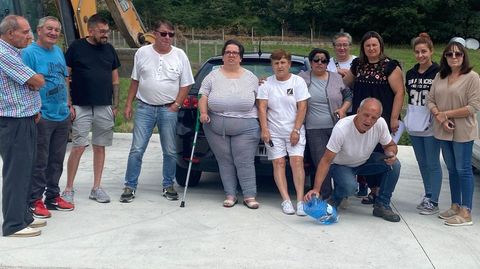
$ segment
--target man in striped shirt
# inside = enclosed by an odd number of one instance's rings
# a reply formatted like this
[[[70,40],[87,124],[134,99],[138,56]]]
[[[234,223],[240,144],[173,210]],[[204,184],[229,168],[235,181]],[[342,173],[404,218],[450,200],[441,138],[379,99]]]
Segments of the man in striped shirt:
[[[4,18],[0,23],[0,155],[3,161],[2,175],[3,179],[2,198],[2,205],[3,221],[2,230],[4,236],[16,236],[27,237],[39,235],[41,231],[35,228],[45,226],[46,222],[42,220],[34,220],[28,206],[27,199],[29,192],[36,147],[36,130],[35,121],[41,106],[41,100],[38,91],[44,84],[43,75],[37,74],[22,62],[19,49],[26,47],[31,36],[29,23],[26,19],[20,16],[11,15]]]

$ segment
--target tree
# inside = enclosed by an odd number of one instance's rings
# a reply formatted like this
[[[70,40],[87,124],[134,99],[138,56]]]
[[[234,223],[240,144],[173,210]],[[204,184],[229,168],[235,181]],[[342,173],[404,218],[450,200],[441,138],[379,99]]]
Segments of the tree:
[[[325,14],[325,8],[328,0],[314,0],[310,1],[306,0],[293,0],[293,11],[297,16],[303,20],[308,19],[310,29],[314,32],[316,32],[317,24],[317,18]]]
[[[358,40],[366,31],[373,30],[379,32],[387,43],[407,43],[420,32],[428,32],[435,41],[448,41],[451,37],[458,35],[464,37],[480,37],[480,0],[408,0],[400,1],[354,0],[260,0],[132,0],[146,25],[151,26],[156,19],[163,18],[167,19],[178,25],[186,27],[220,29],[230,29],[233,34],[248,33],[253,26],[262,35],[280,34],[281,28],[287,31],[291,30],[308,34],[311,28],[316,31],[319,26],[324,34],[331,35],[343,28]]]

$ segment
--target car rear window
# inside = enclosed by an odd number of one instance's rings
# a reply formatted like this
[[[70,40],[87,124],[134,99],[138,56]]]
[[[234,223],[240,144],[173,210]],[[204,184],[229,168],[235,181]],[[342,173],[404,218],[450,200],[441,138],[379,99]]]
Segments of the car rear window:
[[[250,71],[260,78],[267,77],[273,74],[270,59],[254,58],[242,58],[242,66]],[[194,95],[198,94],[201,84],[204,78],[213,70],[218,68],[223,65],[222,59],[214,59],[216,60],[211,60],[204,64],[197,74],[195,78],[195,83],[190,90],[190,94]],[[292,64],[290,70],[291,73],[296,74],[303,70],[304,71],[308,69],[305,62],[295,61],[292,60]]]

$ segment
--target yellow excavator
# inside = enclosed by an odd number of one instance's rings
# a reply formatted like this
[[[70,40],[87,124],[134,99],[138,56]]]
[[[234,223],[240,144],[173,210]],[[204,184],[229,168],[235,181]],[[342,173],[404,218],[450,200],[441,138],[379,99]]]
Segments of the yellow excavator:
[[[28,19],[33,29],[38,22],[39,18],[44,16],[43,6],[46,4],[54,2],[61,20],[67,48],[75,39],[86,37],[88,35],[87,22],[88,18],[97,12],[97,0],[62,0],[48,1],[44,0],[40,1],[34,0],[0,0],[0,19],[7,15],[12,14],[22,15]],[[135,8],[130,0],[104,0],[105,3],[113,18],[118,29],[128,44],[131,48],[136,48],[145,44],[154,43],[154,37],[152,33],[148,33],[139,16]]]

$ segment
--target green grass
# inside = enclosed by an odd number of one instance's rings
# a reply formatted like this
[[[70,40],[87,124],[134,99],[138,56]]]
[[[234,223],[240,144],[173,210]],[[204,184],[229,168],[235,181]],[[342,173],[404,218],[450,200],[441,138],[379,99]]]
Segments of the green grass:
[[[121,78],[120,81],[120,98],[119,111],[115,120],[115,124],[114,131],[117,132],[131,132],[133,129],[133,120],[127,121],[124,116],[125,106],[125,102],[127,98],[129,85],[130,85],[130,79],[128,78]]]
[[[185,44],[180,42],[177,46],[187,51],[192,67],[194,73],[199,69],[200,63],[200,59],[203,63],[209,57],[220,54],[223,43],[211,44],[201,44],[201,55],[199,55],[199,47],[198,43],[192,42],[188,44],[188,49],[185,49]],[[385,51],[386,55],[400,62],[404,72],[410,69],[416,63],[412,48],[405,46],[386,46]],[[121,91],[120,112],[116,119],[115,126],[115,132],[131,132],[133,128],[133,121],[126,121],[123,115],[124,107],[130,82],[130,78],[121,78]],[[325,48],[334,56],[333,49],[330,43],[326,44],[310,45],[270,45],[262,44],[262,52],[270,52],[276,49],[281,48],[294,54],[303,55],[308,55],[311,49],[315,47]],[[476,72],[480,74],[480,50],[468,50],[470,62]],[[245,52],[254,52],[258,51],[258,44],[252,44],[248,42],[244,42]],[[438,63],[445,44],[436,46],[438,47],[434,52],[433,60]],[[410,145],[410,139],[405,132],[400,140],[399,144],[404,145]],[[358,45],[353,45],[351,49],[351,54],[358,55],[359,49]]]

